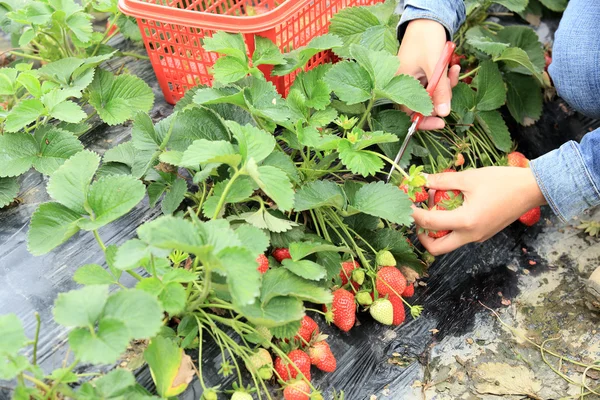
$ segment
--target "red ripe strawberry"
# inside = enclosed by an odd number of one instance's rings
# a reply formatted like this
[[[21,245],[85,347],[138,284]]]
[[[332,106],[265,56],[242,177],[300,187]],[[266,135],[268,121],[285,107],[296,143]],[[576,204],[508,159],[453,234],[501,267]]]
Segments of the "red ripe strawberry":
[[[355,269],[360,268],[360,264],[356,261],[346,261],[348,262],[343,262],[341,265],[340,276],[342,283],[342,285],[346,285],[351,277],[352,275],[352,271]],[[356,287],[356,288],[359,286],[352,285]]]
[[[275,248],[272,253],[272,255],[277,261],[281,263],[284,259],[291,259],[291,256],[288,248]]]
[[[507,155],[508,164],[509,166],[525,168],[529,167],[529,161],[522,153],[515,151],[516,152],[512,152]]]
[[[299,329],[298,333],[294,338],[298,340],[304,345],[306,341],[307,343],[311,341],[312,337],[319,334],[319,329],[317,323],[309,316],[305,315],[301,322],[301,326]]]
[[[436,231],[429,231],[428,236],[432,238],[441,238],[447,235],[452,231],[449,230],[440,230]]]
[[[311,377],[310,374],[311,360],[307,353],[301,350],[292,350],[288,355],[289,358],[295,366],[299,369],[306,379],[310,381]],[[296,368],[279,357],[277,357],[274,363],[274,369],[282,380],[286,382],[290,380],[290,376],[294,380],[299,374]]]
[[[532,226],[539,222],[541,216],[541,212],[540,207],[536,207],[532,209],[523,214],[519,219],[519,221],[527,226]]]
[[[393,308],[393,325],[399,325],[403,323],[405,319],[405,311],[403,302],[400,297],[391,294],[388,298],[392,304]]]
[[[463,55],[453,54],[451,58],[450,65],[450,66],[459,65],[460,65],[460,63],[461,59],[465,59],[465,56]]]
[[[434,205],[436,205],[439,210],[453,210],[461,206],[464,202],[464,198],[461,191],[457,190],[451,190],[447,191],[441,190],[436,190],[434,197]]]
[[[414,202],[423,202],[427,200],[429,196],[427,190],[423,187],[421,187],[420,190],[417,187],[414,192]],[[409,194],[409,188],[407,184],[403,182],[399,187],[399,188],[407,194]]]
[[[333,323],[341,330],[345,332],[349,331],[354,326],[356,319],[356,307],[353,293],[341,288],[333,292],[332,312],[333,316]],[[327,307],[323,304],[323,309],[327,314]]]
[[[406,287],[407,283],[405,278],[402,274],[397,268],[391,266],[387,266],[382,268],[377,272],[376,287],[377,291],[380,297],[382,297],[386,295],[390,295],[395,293],[399,294],[403,293]]]
[[[401,295],[404,298],[409,298],[413,296],[415,291],[414,284],[410,284],[409,286],[408,284],[404,291]]]
[[[269,268],[269,263],[268,259],[264,254],[260,254],[256,259],[256,261],[259,265],[257,269],[261,274],[264,274]]]
[[[311,361],[311,363],[321,370],[325,372],[334,372],[336,369],[336,360],[327,342],[323,341],[314,344],[308,351]]]
[[[451,168],[446,168],[448,169],[445,169],[441,172],[444,173],[448,173],[457,172],[457,171]]]
[[[298,380],[290,383],[284,389],[283,394],[285,400],[310,400],[310,386],[306,382],[302,380]]]
[[[462,79],[463,82],[470,85],[472,82],[473,78],[472,74],[471,76],[466,77]],[[469,68],[465,71],[465,75],[466,74],[472,71],[472,70],[473,69]]]

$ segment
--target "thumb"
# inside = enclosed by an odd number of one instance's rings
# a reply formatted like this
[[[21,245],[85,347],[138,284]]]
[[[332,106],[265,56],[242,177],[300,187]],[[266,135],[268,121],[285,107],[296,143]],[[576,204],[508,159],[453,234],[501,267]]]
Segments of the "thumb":
[[[426,186],[431,189],[438,190],[459,190],[464,191],[466,181],[464,177],[464,172],[444,172],[446,173],[432,174],[427,175],[427,181]]]
[[[450,80],[447,74],[443,74],[432,96],[434,107],[435,112],[437,116],[442,117],[447,117],[450,113],[451,107],[452,89]]]

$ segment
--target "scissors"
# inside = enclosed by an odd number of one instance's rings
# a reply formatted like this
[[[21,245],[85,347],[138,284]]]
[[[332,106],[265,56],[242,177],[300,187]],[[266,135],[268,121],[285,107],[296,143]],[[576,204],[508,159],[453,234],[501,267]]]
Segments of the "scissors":
[[[432,97],[442,76],[446,71],[456,46],[453,42],[447,41],[445,45],[441,56],[435,68],[431,78],[428,82],[426,89],[430,97]],[[420,113],[415,112],[412,116],[412,123],[399,151],[396,156],[386,179],[386,183],[388,183],[392,175],[394,169],[402,157],[410,140],[419,127],[424,118],[424,116]]]

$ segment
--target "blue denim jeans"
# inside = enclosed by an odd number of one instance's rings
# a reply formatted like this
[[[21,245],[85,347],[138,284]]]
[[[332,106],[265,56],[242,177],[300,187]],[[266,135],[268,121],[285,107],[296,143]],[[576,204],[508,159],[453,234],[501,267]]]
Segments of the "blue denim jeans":
[[[576,110],[588,116],[600,118],[600,14],[600,0],[570,0],[555,36],[553,51],[553,61],[549,68],[549,72],[559,95]],[[571,140],[559,148],[531,161],[530,165],[539,187],[551,208],[558,217],[565,222],[589,208],[600,204],[600,128],[585,135],[580,144]],[[432,19],[441,23],[451,36],[464,21],[465,8],[462,0],[406,0],[404,6],[403,12],[399,26],[399,35],[403,32],[406,22],[420,18]]]

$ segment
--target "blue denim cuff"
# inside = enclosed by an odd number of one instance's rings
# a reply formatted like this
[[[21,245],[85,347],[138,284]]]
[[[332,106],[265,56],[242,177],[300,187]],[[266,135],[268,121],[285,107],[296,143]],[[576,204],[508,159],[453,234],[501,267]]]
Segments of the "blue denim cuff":
[[[565,223],[589,208],[600,204],[600,193],[584,160],[578,144],[574,140],[566,143],[559,148],[540,157],[530,162],[530,166],[537,182],[545,198],[555,214]]]
[[[398,37],[400,42],[405,31],[407,22],[417,19],[428,19],[436,21],[443,25],[448,34],[449,41],[462,24],[466,17],[466,10],[463,0],[447,0],[443,1],[435,0],[405,0],[404,7],[398,26]]]

